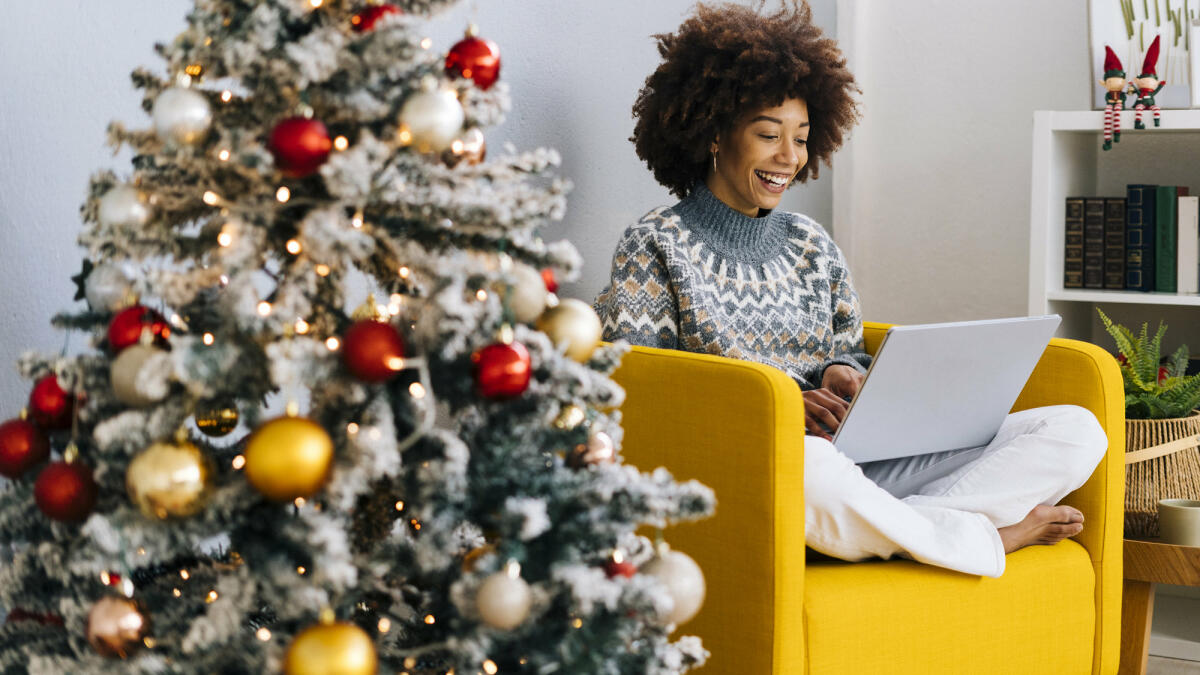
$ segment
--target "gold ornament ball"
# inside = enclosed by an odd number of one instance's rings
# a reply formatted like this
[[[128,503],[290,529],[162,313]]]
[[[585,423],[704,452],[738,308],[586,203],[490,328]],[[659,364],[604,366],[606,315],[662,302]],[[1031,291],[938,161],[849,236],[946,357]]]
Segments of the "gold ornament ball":
[[[569,298],[563,300],[556,306],[546,310],[537,320],[537,328],[547,334],[555,346],[566,343],[566,355],[577,362],[584,363],[589,359],[601,339],[602,329],[600,319],[589,305],[579,300]]]
[[[567,458],[568,465],[574,468],[581,468],[585,466],[606,463],[611,463],[615,461],[615,446],[611,437],[603,431],[599,431],[590,435],[587,444],[577,444]]]
[[[153,444],[134,458],[127,467],[126,486],[130,498],[146,516],[161,519],[190,516],[200,511],[207,501],[211,479],[211,466],[207,458],[197,446],[186,441],[178,444],[161,442]]]
[[[374,643],[364,630],[351,623],[337,622],[311,626],[297,635],[287,651],[284,668],[287,675],[375,675],[377,668],[377,657]]]
[[[126,658],[142,646],[144,638],[148,635],[150,626],[147,617],[143,615],[134,601],[114,596],[107,596],[98,600],[89,613],[86,632],[87,640],[96,652],[106,657]]]
[[[316,422],[303,417],[281,417],[263,424],[248,439],[244,454],[245,461],[244,470],[247,479],[254,488],[268,498],[279,501],[291,501],[298,497],[308,497],[321,489],[328,477],[333,457],[333,442],[327,432]]]
[[[575,404],[571,404],[563,407],[553,423],[554,427],[561,430],[571,430],[579,426],[586,418],[586,414],[583,408]]]
[[[233,405],[223,401],[206,404],[197,409],[194,415],[196,426],[208,437],[223,437],[235,429],[239,422],[239,416],[238,409]]]

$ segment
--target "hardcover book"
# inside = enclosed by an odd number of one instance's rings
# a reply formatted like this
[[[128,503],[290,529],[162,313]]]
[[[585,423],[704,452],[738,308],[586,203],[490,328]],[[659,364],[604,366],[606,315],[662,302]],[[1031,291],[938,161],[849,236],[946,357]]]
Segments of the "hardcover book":
[[[1104,289],[1122,290],[1125,286],[1125,242],[1126,198],[1105,198],[1104,250]]]
[[[1178,200],[1177,213],[1178,228],[1177,233],[1177,292],[1181,294],[1200,294],[1200,196],[1180,196]]]
[[[1105,198],[1084,198],[1084,288],[1099,289],[1104,287],[1105,214]]]
[[[1155,290],[1155,209],[1157,198],[1155,185],[1134,184],[1127,186],[1126,219],[1126,290],[1147,292]]]
[[[1064,271],[1063,288],[1083,288],[1083,278],[1084,216],[1084,197],[1068,197],[1066,202],[1065,228]]]
[[[1173,293],[1177,292],[1176,246],[1178,226],[1176,210],[1179,196],[1187,196],[1188,187],[1158,186],[1156,192],[1155,220],[1156,224],[1154,241],[1155,255],[1155,291]]]

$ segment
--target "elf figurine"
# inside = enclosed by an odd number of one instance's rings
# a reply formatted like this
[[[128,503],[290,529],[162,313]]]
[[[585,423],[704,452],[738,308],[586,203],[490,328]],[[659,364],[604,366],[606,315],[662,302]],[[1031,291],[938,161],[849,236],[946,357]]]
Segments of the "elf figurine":
[[[1120,142],[1120,114],[1124,106],[1126,95],[1124,91],[1127,83],[1126,76],[1121,63],[1110,47],[1106,46],[1106,53],[1104,65],[1104,79],[1099,82],[1106,88],[1104,119],[1104,141],[1102,149],[1106,151],[1111,149],[1114,141]]]
[[[1141,72],[1138,77],[1132,80],[1130,93],[1137,95],[1135,106],[1135,129],[1145,129],[1142,119],[1142,111],[1148,108],[1153,112],[1154,127],[1160,127],[1160,108],[1155,102],[1155,96],[1165,85],[1165,81],[1158,81],[1156,74],[1156,64],[1158,59],[1160,37],[1156,36],[1146,54]]]

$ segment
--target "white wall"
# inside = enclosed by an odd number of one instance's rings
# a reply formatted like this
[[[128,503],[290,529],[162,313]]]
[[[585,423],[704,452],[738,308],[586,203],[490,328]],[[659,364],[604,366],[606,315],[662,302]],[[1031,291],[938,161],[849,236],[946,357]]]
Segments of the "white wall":
[[[63,348],[64,336],[49,327],[50,316],[71,306],[74,287],[68,278],[79,270],[81,252],[74,244],[88,175],[101,167],[128,172],[127,156],[113,158],[104,145],[105,127],[114,118],[134,128],[147,123],[127,74],[136,66],[160,67],[151,45],[174,38],[191,3],[181,0],[40,0],[0,4],[0,420],[17,413],[29,391],[11,365],[23,350],[54,351]],[[503,58],[502,77],[513,88],[514,110],[505,126],[488,132],[489,144],[498,149],[506,139],[525,149],[541,145],[558,148],[565,159],[562,173],[576,183],[566,221],[546,233],[547,239],[570,238],[585,256],[583,278],[564,292],[590,300],[607,279],[611,252],[621,231],[652,207],[673,202],[636,157],[627,139],[632,130],[631,108],[638,89],[659,60],[650,35],[675,29],[693,4],[691,0],[477,0],[449,10],[430,23],[429,34],[443,52],[459,37],[468,19],[474,18],[483,35],[498,42]],[[813,183],[788,195],[785,208],[803,211],[828,224],[832,217],[832,171]],[[834,33],[835,0],[813,0],[816,21]],[[73,348],[84,341],[75,335]]]
[[[1026,315],[1032,116],[1034,109],[1090,109],[1087,12],[1086,0],[925,1],[843,0],[838,5],[840,38],[852,46],[853,66],[864,92],[864,121],[835,163],[839,168],[835,189],[835,232],[847,254],[868,319],[904,323]]]

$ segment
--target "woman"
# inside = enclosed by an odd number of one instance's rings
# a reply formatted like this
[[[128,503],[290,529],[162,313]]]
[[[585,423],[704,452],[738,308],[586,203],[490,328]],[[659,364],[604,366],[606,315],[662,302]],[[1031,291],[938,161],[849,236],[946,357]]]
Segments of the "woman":
[[[647,81],[634,106],[636,150],[658,180],[682,201],[653,210],[624,232],[614,255],[611,282],[595,301],[608,339],[757,361],[787,371],[803,389],[807,434],[805,441],[806,539],[811,548],[848,561],[897,555],[973,574],[1000,576],[1008,552],[1033,544],[1051,544],[1082,532],[1082,512],[1056,503],[1087,480],[1108,447],[1106,436],[1091,412],[1070,405],[1010,414],[992,442],[985,447],[856,465],[828,442],[862,381],[870,357],[863,352],[861,309],[842,253],[821,226],[805,216],[775,210],[786,187],[818,176],[818,162],[828,160],[857,119],[856,84],[836,44],[811,23],[811,9],[794,1],[770,16],[737,5],[701,6],[674,34],[656,36],[663,61]]]

